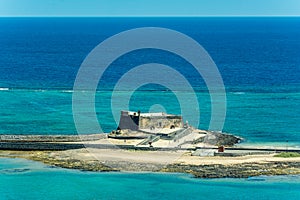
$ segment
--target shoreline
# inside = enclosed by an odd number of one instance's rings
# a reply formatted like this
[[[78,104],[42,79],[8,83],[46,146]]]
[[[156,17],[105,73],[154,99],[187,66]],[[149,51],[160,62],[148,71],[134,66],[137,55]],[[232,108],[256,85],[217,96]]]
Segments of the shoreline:
[[[211,157],[207,157],[191,156],[191,153],[186,151],[178,152],[154,152],[118,150],[84,149],[75,149],[77,150],[55,151],[16,151],[0,150],[0,157],[13,158],[24,158],[30,160],[41,162],[50,166],[86,171],[103,172],[112,172],[116,171],[125,172],[153,172],[176,173],[185,173],[193,175],[196,178],[245,178],[264,175],[300,175],[300,158],[282,158],[274,157],[275,154],[263,155],[251,155],[236,157],[221,157],[217,156]],[[94,152],[101,156],[95,158]],[[175,156],[170,160],[170,156]]]

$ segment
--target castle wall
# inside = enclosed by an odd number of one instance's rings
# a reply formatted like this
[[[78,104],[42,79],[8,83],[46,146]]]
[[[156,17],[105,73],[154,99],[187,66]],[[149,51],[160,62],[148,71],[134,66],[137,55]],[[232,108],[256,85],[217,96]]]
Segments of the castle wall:
[[[183,123],[182,118],[181,116],[154,116],[148,117],[150,116],[144,117],[146,116],[141,116],[139,122],[139,127],[140,129],[144,129],[163,128],[171,128],[171,127],[175,128],[179,128],[183,127]]]

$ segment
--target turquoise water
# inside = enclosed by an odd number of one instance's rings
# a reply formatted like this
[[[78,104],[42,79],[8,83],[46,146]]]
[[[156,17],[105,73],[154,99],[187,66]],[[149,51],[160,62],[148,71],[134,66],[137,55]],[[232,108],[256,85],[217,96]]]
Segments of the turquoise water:
[[[245,179],[216,179],[212,180],[196,179],[184,174],[135,173],[105,173],[85,172],[48,167],[39,163],[34,162],[21,159],[8,159],[0,158],[0,199],[225,199],[233,200],[238,199],[283,199],[296,200],[300,198],[300,176],[261,177]]]
[[[299,133],[300,127],[299,119],[300,113],[300,93],[286,92],[277,93],[267,92],[249,92],[227,92],[227,113],[223,131],[235,134],[244,138],[246,143],[266,143],[286,146],[286,140],[289,146],[299,146],[300,137]],[[0,134],[76,134],[72,112],[72,90],[32,90],[16,89],[14,90],[0,91],[0,97],[2,101],[0,108],[1,115],[0,120],[1,127]],[[163,91],[138,91],[133,94],[130,104],[130,109],[148,112],[152,105],[156,104],[160,104],[170,113],[180,114],[180,106],[176,98],[172,92]],[[111,92],[97,92],[96,99],[96,109],[99,122],[105,132],[109,132],[117,127],[118,120],[114,120],[110,107]],[[199,100],[200,118],[200,124],[199,128],[207,129],[209,125],[210,113],[210,100],[208,92],[197,92],[197,96]],[[193,125],[195,120],[192,116],[187,115],[183,118]],[[86,133],[96,133],[92,126],[86,125]],[[122,98],[126,91],[118,92],[118,98]],[[119,105],[116,110],[127,109]]]

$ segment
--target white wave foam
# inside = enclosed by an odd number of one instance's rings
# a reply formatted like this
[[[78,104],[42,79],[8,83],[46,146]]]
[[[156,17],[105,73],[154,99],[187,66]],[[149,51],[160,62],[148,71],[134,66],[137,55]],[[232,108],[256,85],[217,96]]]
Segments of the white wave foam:
[[[242,95],[246,93],[244,92],[233,92],[233,94],[240,95]]]
[[[63,93],[73,93],[73,90],[62,90]]]
[[[8,88],[0,88],[0,91],[8,91],[10,89]]]
[[[32,91],[36,92],[45,92],[47,90],[39,89],[37,89]]]

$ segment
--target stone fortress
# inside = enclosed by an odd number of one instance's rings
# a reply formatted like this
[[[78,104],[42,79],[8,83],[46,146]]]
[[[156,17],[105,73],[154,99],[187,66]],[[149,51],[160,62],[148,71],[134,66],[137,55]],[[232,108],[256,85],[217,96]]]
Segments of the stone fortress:
[[[136,112],[126,111],[121,111],[120,124],[119,122],[118,130],[128,129],[131,130],[135,131],[142,130],[146,131],[147,130],[164,129],[168,129],[183,128],[184,124],[183,123],[182,116],[178,115],[167,114],[162,112],[158,113],[141,113],[140,111]]]
[[[173,149],[192,149],[212,147],[223,145],[233,145],[239,141],[239,138],[229,135],[225,135],[220,133],[202,130],[193,127],[183,121],[183,117],[180,115],[168,114],[163,112],[155,113],[142,113],[139,111],[121,111],[120,120],[117,129],[108,134],[111,143],[118,145],[122,145],[127,147],[131,146],[138,149],[142,148],[146,148]],[[212,154],[213,150],[209,153]]]
[[[199,130],[194,128],[183,122],[183,119],[181,115],[177,115],[169,114],[163,112],[155,113],[142,113],[139,111],[136,112],[132,111],[121,111],[120,121],[117,130],[112,131],[108,136],[109,138],[127,140],[127,142],[136,141],[134,144],[136,146],[146,146],[151,145],[158,147],[173,147],[180,146],[189,142],[192,142],[204,136],[205,132],[199,133]]]

